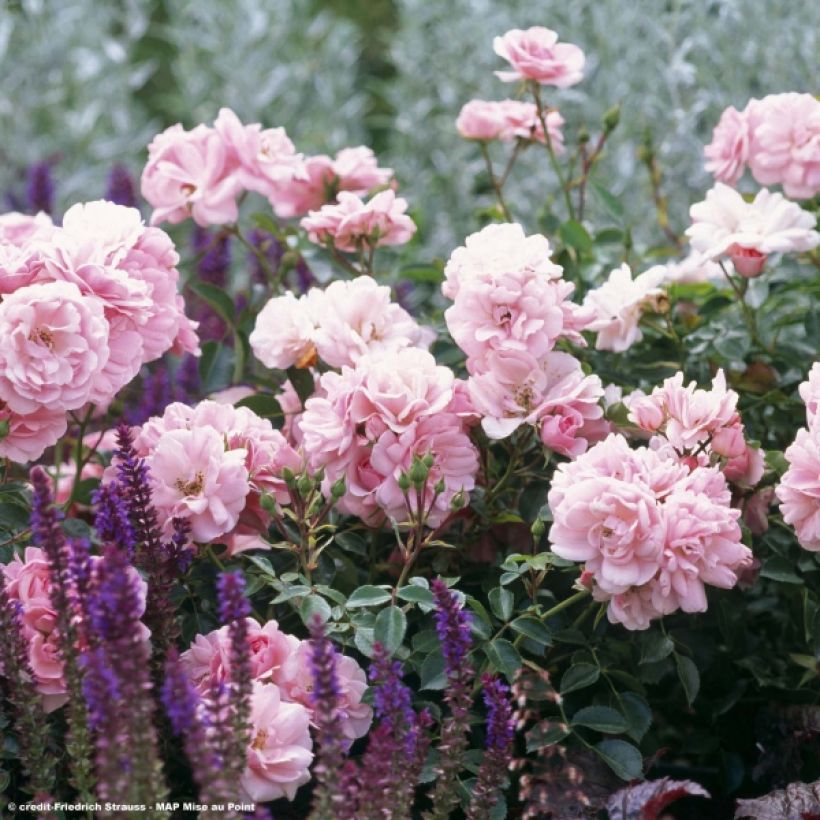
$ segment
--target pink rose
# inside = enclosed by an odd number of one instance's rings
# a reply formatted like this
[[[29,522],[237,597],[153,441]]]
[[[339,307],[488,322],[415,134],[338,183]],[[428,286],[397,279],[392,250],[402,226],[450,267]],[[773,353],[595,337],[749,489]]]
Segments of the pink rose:
[[[0,399],[0,424],[5,423],[9,424],[8,432],[0,438],[0,457],[21,463],[38,460],[45,450],[53,445],[65,434],[67,427],[67,415],[62,409],[52,410],[45,407],[38,407],[34,412],[21,415],[13,411]]]
[[[745,169],[749,156],[750,130],[746,112],[738,112],[735,108],[730,106],[722,114],[718,123],[713,132],[712,142],[704,148],[704,154],[707,160],[705,167],[718,181],[733,186],[737,184]]]
[[[499,224],[494,223],[467,237],[465,245],[454,250],[445,268],[445,281],[442,285],[442,294],[454,301],[463,284],[474,281],[491,281],[503,277],[511,271],[517,271],[534,278],[552,280],[561,279],[563,272],[562,268],[551,261],[552,248],[547,238],[539,234],[527,236],[520,225],[511,223]]]
[[[807,423],[810,428],[820,423],[820,362],[814,362],[808,376],[807,380],[799,385],[799,393],[806,407],[806,411]]]
[[[667,298],[663,289],[667,270],[664,266],[653,267],[633,279],[629,266],[625,263],[618,268],[612,270],[606,282],[586,294],[583,306],[592,313],[593,318],[587,329],[597,332],[596,349],[623,352],[644,337],[638,324],[644,312],[661,310]]]
[[[248,474],[245,463],[247,453],[245,449],[226,449],[223,437],[212,428],[203,427],[189,430],[171,430],[162,435],[155,449],[146,460],[150,472],[154,504],[163,519],[170,521],[174,517],[186,518],[190,523],[192,539],[202,542],[209,542],[229,532],[237,524],[249,493]]]
[[[149,146],[149,158],[141,177],[141,193],[154,209],[150,224],[165,222],[178,223],[190,217],[200,226],[219,225],[235,222],[238,215],[236,199],[242,188],[237,172],[239,161],[234,151],[215,130],[200,124],[190,132],[177,123],[155,137]]]
[[[782,477],[776,491],[784,521],[795,528],[798,541],[804,549],[820,552],[820,426],[816,425],[809,430],[803,429],[798,430],[795,440],[785,451],[785,456],[790,467]]]
[[[29,285],[5,297],[0,304],[0,335],[4,341],[0,349],[0,398],[12,411],[23,414],[33,413],[44,406],[65,411],[77,409],[87,402],[100,398],[97,388],[98,378],[108,362],[110,353],[108,342],[109,327],[100,301],[82,295],[76,285],[63,282]]]
[[[749,165],[754,178],[762,185],[780,184],[787,196],[796,199],[810,199],[820,191],[820,102],[811,94],[786,93],[767,96],[762,101],[752,101],[755,122],[749,156]]]
[[[308,233],[308,238],[319,245],[330,241],[338,250],[354,252],[363,247],[372,248],[390,245],[399,245],[408,242],[416,231],[416,226],[406,214],[407,202],[402,198],[397,198],[392,190],[388,189],[377,194],[365,203],[355,194],[344,191],[338,194],[338,204],[324,205],[319,211],[311,211],[308,216],[302,219],[300,224]]]
[[[366,734],[372,721],[372,708],[362,701],[362,696],[368,687],[364,671],[354,659],[337,653],[336,674],[339,687],[340,728],[344,737],[352,741]],[[282,698],[302,705],[312,716],[313,708],[313,674],[310,660],[312,649],[309,641],[302,641],[296,650],[288,655],[281,666],[273,675],[273,680],[279,688]]]
[[[494,101],[472,100],[464,105],[456,121],[456,126],[460,135],[467,139],[486,141],[495,140],[510,141],[517,139],[538,141],[544,143],[546,138],[534,103],[515,100]],[[545,116],[551,142],[556,153],[563,153],[564,149],[562,127],[564,123],[563,117],[555,110],[550,110]]]
[[[212,688],[230,680],[230,647],[231,643],[228,626],[224,626],[205,635],[197,635],[189,648],[181,654],[180,659],[189,678],[200,694],[207,695]],[[262,682],[271,682],[289,656],[299,648],[301,642],[293,636],[281,632],[276,621],[272,620],[263,625],[248,617],[247,623],[251,673],[253,678]]]
[[[312,289],[310,294],[296,298],[290,290],[281,296],[270,299],[258,314],[255,326],[249,338],[249,342],[256,357],[268,368],[286,369],[294,365],[304,367],[312,363],[315,356],[315,339],[317,324],[324,308],[324,299],[321,290]]]
[[[8,212],[0,216],[0,243],[13,245],[17,247],[23,247],[36,240],[48,240],[52,234],[55,226],[48,214],[41,212],[33,216],[16,212]]]
[[[340,191],[348,191],[362,196],[375,188],[385,185],[392,177],[392,169],[379,167],[373,151],[366,147],[360,146],[340,150],[334,159],[324,155],[309,157],[305,160],[304,170],[305,178],[294,179],[290,184],[277,186],[269,198],[275,213],[282,218],[300,217],[312,210],[316,210],[325,204],[333,202]]]
[[[582,81],[585,61],[584,53],[577,45],[558,43],[558,35],[552,30],[539,26],[535,26],[525,30],[514,29],[493,40],[493,48],[496,54],[510,63],[514,71],[498,71],[494,73],[504,82],[513,82],[521,80],[533,80],[541,84],[565,88]]]
[[[685,231],[693,249],[714,260],[728,255],[740,276],[751,277],[760,275],[769,254],[808,251],[820,244],[820,233],[814,230],[815,220],[813,216],[779,194],[763,189],[758,192],[752,202],[746,202],[740,193],[721,183],[717,183],[707,194],[705,200],[690,206],[692,225]]]
[[[299,786],[310,781],[309,768],[313,758],[309,724],[309,713],[302,705],[283,701],[278,686],[255,681],[253,688],[250,719],[251,728],[250,741],[247,751],[247,766],[240,780],[241,789],[250,800],[262,803],[284,797],[293,800]]]
[[[740,454],[729,458],[723,470],[726,479],[731,482],[745,487],[752,488],[756,486],[764,474],[765,466],[764,455],[759,448],[747,445],[744,440],[744,449]]]

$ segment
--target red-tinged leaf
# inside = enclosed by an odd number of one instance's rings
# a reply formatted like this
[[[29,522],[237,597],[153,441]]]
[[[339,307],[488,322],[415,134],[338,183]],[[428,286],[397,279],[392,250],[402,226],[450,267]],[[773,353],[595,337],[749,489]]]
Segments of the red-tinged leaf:
[[[783,790],[777,790],[759,798],[738,800],[735,816],[735,820],[750,818],[754,820],[802,820],[806,818],[814,818],[820,815],[820,780],[810,784],[801,782],[791,783]]]
[[[686,796],[697,796],[709,798],[711,794],[698,784],[692,781],[677,781],[666,777],[658,780],[646,781],[624,788],[614,793],[607,802],[607,809],[610,820],[657,820],[664,808],[676,800]]]

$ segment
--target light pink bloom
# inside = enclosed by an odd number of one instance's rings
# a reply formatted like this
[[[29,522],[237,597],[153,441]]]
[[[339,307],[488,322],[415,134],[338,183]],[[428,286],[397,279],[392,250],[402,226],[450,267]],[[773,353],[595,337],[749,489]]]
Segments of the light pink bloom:
[[[809,427],[820,425],[820,361],[813,364],[806,381],[800,384],[799,389],[799,393],[806,407],[806,411],[807,423]]]
[[[618,268],[612,270],[606,282],[587,293],[583,305],[594,317],[587,327],[597,332],[596,349],[623,352],[644,337],[638,324],[644,312],[664,310],[666,306],[666,294],[662,287],[667,275],[665,266],[653,267],[633,279],[629,266],[625,263]]]
[[[247,766],[240,780],[241,791],[251,800],[262,803],[284,797],[293,800],[299,786],[310,780],[309,768],[313,758],[309,724],[309,713],[302,705],[283,701],[278,686],[256,681],[253,688],[250,719],[251,731],[247,754]]]
[[[513,267],[511,263],[506,271],[486,276],[476,275],[461,283],[452,306],[445,311],[445,319],[453,339],[474,363],[480,362],[492,351],[522,351],[538,358],[549,352],[560,337],[567,336],[577,341],[577,306],[569,301],[575,285],[560,279],[553,279],[530,267]]]
[[[717,437],[718,454],[729,457],[740,456],[746,449],[741,427],[738,434],[739,417],[737,411],[738,394],[733,390],[727,388],[724,372],[720,369],[713,379],[711,389],[699,389],[694,381],[684,387],[682,371],[668,378],[648,396],[632,403],[630,417],[640,428],[653,432],[662,432],[671,445],[679,451],[692,451],[704,442],[713,441]]]
[[[795,440],[785,451],[785,456],[790,467],[782,477],[776,491],[784,521],[795,528],[799,543],[807,550],[820,551],[820,426],[814,425],[810,430],[802,429],[798,430]]]
[[[8,243],[0,243],[0,296],[11,293],[20,288],[35,282],[42,276],[43,267],[42,256],[37,243],[26,244],[19,246]]]
[[[375,188],[385,185],[393,175],[392,169],[379,167],[373,151],[364,145],[340,150],[334,159],[324,154],[306,158],[304,166],[305,178],[294,179],[290,184],[277,186],[269,198],[275,213],[282,218],[300,217],[312,210],[317,210],[323,205],[334,201],[339,192],[348,191],[362,196]]]
[[[0,304],[0,379],[0,398],[12,411],[22,414],[34,413],[42,407],[66,411],[76,409],[97,397],[97,378],[108,362],[110,351],[108,346],[109,326],[104,316],[102,304],[94,298],[84,297],[75,285],[63,282],[29,285],[5,297]]]
[[[510,141],[517,139],[538,141],[544,143],[546,138],[534,103],[515,100],[492,101],[472,100],[464,105],[456,121],[456,126],[460,135],[467,139],[486,141],[495,140]],[[564,123],[563,117],[554,109],[544,115],[553,149],[559,154],[564,152],[562,127]]]
[[[448,298],[454,300],[463,284],[473,281],[492,281],[514,271],[537,278],[550,280],[561,279],[563,272],[562,268],[551,261],[552,248],[547,238],[540,234],[526,236],[521,225],[514,223],[497,224],[493,223],[467,237],[464,245],[454,250],[445,268],[445,281],[442,285],[442,293]]]
[[[582,81],[585,59],[583,51],[576,45],[558,42],[558,35],[552,30],[539,26],[535,26],[525,30],[513,29],[494,39],[493,46],[494,52],[512,65],[513,71],[498,71],[494,73],[504,82],[513,82],[520,80],[533,80],[542,84],[565,88]]]
[[[33,216],[16,212],[8,212],[0,216],[0,243],[13,245],[17,247],[22,247],[36,240],[47,240],[52,234],[55,227],[50,217],[46,213],[41,212]]]
[[[224,626],[204,635],[197,635],[189,648],[181,654],[180,659],[189,678],[201,695],[208,695],[212,688],[230,680],[230,649],[231,643],[228,626]],[[274,676],[278,674],[288,657],[300,647],[299,639],[280,630],[276,621],[272,620],[262,625],[248,617],[247,622],[251,674],[254,679],[263,682],[274,682]]]
[[[284,128],[263,129],[259,123],[244,125],[230,108],[221,108],[213,127],[236,158],[238,165],[235,174],[241,187],[267,197],[274,196],[277,188],[290,184],[293,180],[306,178],[303,157],[297,153]]]
[[[258,314],[255,326],[249,337],[249,342],[256,358],[269,368],[286,369],[294,365],[302,367],[312,364],[315,356],[315,336],[319,318],[324,307],[322,291],[313,288],[310,296],[295,297],[290,290],[281,296],[270,299]]]
[[[211,427],[201,427],[188,430],[170,430],[160,438],[154,451],[145,459],[150,471],[154,504],[163,519],[169,520],[177,516],[190,521],[192,539],[202,542],[209,542],[229,532],[238,522],[249,492],[248,473],[245,464],[247,453],[245,449],[226,449],[223,437]]]
[[[177,123],[155,137],[149,146],[149,157],[141,178],[141,193],[154,209],[151,219],[151,225],[166,221],[177,223],[191,217],[201,226],[220,225],[235,222],[238,215],[236,199],[242,188],[237,171],[240,162],[234,151],[216,130],[201,124],[191,131],[186,131]]]
[[[820,244],[820,233],[814,230],[815,218],[796,204],[788,201],[782,195],[763,189],[758,192],[752,202],[746,202],[740,193],[721,183],[717,183],[707,194],[704,201],[692,205],[689,212],[693,222],[686,232],[693,249],[714,260],[727,256],[731,259],[738,273],[746,278],[760,275],[769,254],[808,251]]]
[[[67,427],[67,415],[62,409],[53,410],[43,406],[37,408],[34,412],[23,415],[14,412],[0,399],[0,424],[7,423],[9,428],[5,436],[0,437],[0,458],[7,458],[15,462],[24,463],[37,460],[47,448],[53,446],[65,434]]]
[[[712,142],[704,148],[704,154],[706,158],[705,169],[713,175],[717,181],[733,186],[737,184],[745,169],[749,156],[750,132],[748,119],[745,111],[741,112],[730,106],[724,110],[713,132]]]
[[[400,434],[408,429],[420,418],[437,414],[444,410],[453,398],[454,375],[450,369],[437,364],[433,356],[424,350],[413,347],[364,356],[357,362],[356,369],[359,379],[357,386],[350,399],[349,418],[353,425],[364,425],[378,434],[388,429]],[[303,431],[307,422],[303,416]],[[308,399],[306,411],[311,403]]]
[[[388,189],[377,194],[365,203],[355,194],[343,191],[338,194],[338,204],[324,205],[319,211],[311,211],[308,216],[302,219],[300,224],[308,233],[308,238],[319,245],[330,241],[338,250],[354,252],[363,247],[372,248],[389,245],[397,245],[407,243],[416,231],[415,223],[405,213],[408,203],[402,198],[397,198],[392,190]]]
[[[746,445],[744,441],[745,450],[740,454],[729,458],[723,469],[723,473],[727,480],[735,484],[748,488],[754,488],[762,477],[765,469],[765,462],[764,455],[760,448]]]
[[[724,275],[719,265],[714,261],[695,251],[691,251],[684,259],[666,264],[666,271],[665,284],[677,283],[685,284],[706,282],[710,280],[724,280]],[[724,263],[730,275],[733,270],[731,262]]]
[[[657,610],[652,603],[653,593],[653,582],[648,583],[611,596],[598,588],[593,588],[593,597],[596,601],[608,602],[607,611],[607,617],[610,623],[623,625],[628,630],[644,630],[649,628],[651,621],[657,618],[662,617],[663,613]]]
[[[367,681],[364,671],[354,659],[342,654],[337,654],[336,673],[339,686],[340,729],[345,738],[352,741],[366,734],[372,721],[372,708],[362,701],[362,697],[367,688]],[[296,649],[287,656],[283,663],[273,674],[272,679],[279,687],[283,699],[300,704],[312,715],[313,705],[312,701],[313,679],[311,656],[312,649],[309,641],[302,641]]]
[[[333,368],[354,364],[363,355],[384,350],[426,346],[427,334],[401,306],[391,301],[389,288],[376,282],[369,276],[360,276],[350,281],[336,280],[325,289],[322,301],[324,308],[319,315],[314,339],[318,356]]]
[[[755,122],[749,158],[749,165],[753,175],[758,182],[764,185],[780,184],[788,197],[799,199],[811,199],[820,189],[820,102],[811,94],[786,93],[767,96],[762,101],[752,101]]]

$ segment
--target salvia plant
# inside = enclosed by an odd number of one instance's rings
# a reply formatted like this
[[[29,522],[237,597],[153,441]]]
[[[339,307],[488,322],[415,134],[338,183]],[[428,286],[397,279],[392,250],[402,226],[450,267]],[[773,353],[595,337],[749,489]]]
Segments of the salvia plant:
[[[305,817],[334,820],[536,817],[802,817],[820,813],[820,562],[820,277],[816,223],[820,177],[820,102],[810,94],[778,89],[724,108],[703,151],[704,184],[682,216],[657,135],[643,127],[637,146],[628,108],[615,104],[583,123],[572,100],[604,59],[538,25],[499,32],[486,46],[488,99],[463,99],[446,126],[462,143],[450,169],[454,191],[466,190],[476,229],[438,260],[436,220],[459,223],[403,196],[405,180],[369,147],[332,139],[309,155],[290,122],[249,123],[228,106],[200,117],[206,85],[191,86],[191,111],[151,139],[137,186],[134,157],[111,158],[105,198],[58,209],[62,161],[58,152],[29,167],[18,209],[0,217],[0,711],[3,812],[52,817]],[[606,158],[628,149],[646,174],[633,182],[628,211],[610,184]],[[247,47],[267,15],[248,8]],[[191,6],[180,3],[168,15],[201,25]],[[389,100],[369,91],[374,111]]]

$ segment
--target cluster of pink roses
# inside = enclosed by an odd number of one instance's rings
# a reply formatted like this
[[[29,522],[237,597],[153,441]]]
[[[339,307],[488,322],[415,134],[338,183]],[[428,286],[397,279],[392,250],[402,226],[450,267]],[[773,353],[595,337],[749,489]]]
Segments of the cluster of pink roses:
[[[714,131],[712,141],[705,149],[706,167],[718,181],[735,186],[748,166],[755,180],[762,185],[780,184],[787,196],[797,199],[811,199],[820,189],[820,102],[811,94],[783,93],[766,96],[761,100],[751,99],[742,112],[730,107],[724,111]]]
[[[241,788],[251,800],[265,802],[285,796],[292,800],[298,787],[310,780],[309,767],[313,758],[310,731],[312,719],[312,678],[310,660],[310,644],[280,630],[275,620],[261,625],[249,617],[247,623],[251,672],[254,684],[251,702],[251,732],[247,755],[247,767],[241,779]],[[207,695],[214,687],[230,679],[230,639],[228,626],[196,637],[190,648],[182,654],[181,660],[191,681],[202,695]],[[340,733],[350,742],[365,735],[372,721],[372,709],[361,700],[367,686],[365,673],[354,659],[339,654],[336,667],[340,701],[339,707]]]
[[[304,367],[314,364],[317,358],[333,368],[353,366],[364,354],[410,347],[427,347],[433,341],[433,332],[420,326],[402,307],[391,300],[390,289],[368,276],[360,276],[351,281],[337,280],[324,289],[312,288],[298,299],[290,292],[269,300],[259,314],[249,340],[255,356],[268,367],[286,369],[292,366]]]
[[[316,393],[306,401],[304,412],[298,422],[306,459],[312,471],[324,470],[323,491],[328,498],[334,484],[343,479],[344,489],[338,509],[377,527],[386,517],[403,524],[412,516],[435,528],[448,516],[457,495],[466,502],[466,494],[473,489],[479,456],[468,434],[468,426],[475,419],[460,383],[449,368],[437,365],[431,353],[411,346],[364,355],[352,366],[342,366],[341,373],[327,372],[320,377]],[[418,490],[402,488],[402,476],[408,472],[416,459],[428,459],[424,483]]]
[[[249,409],[206,399],[193,408],[181,403],[170,403],[162,416],[149,419],[140,429],[135,439],[136,452],[144,458],[149,469],[153,503],[163,520],[169,523],[176,516],[190,522],[192,538],[196,541],[225,543],[232,553],[265,545],[259,534],[267,530],[271,518],[261,506],[262,494],[272,494],[280,504],[289,503],[289,494],[282,476],[285,467],[299,473],[302,467],[302,459],[268,420],[259,417]]]
[[[0,366],[0,420],[7,428],[0,440],[0,455],[19,461],[35,460],[67,430],[66,414],[90,404],[106,407],[120,390],[133,379],[143,364],[158,358],[167,351],[199,353],[195,325],[184,316],[184,304],[178,292],[178,256],[169,237],[159,229],[144,226],[137,210],[102,201],[72,206],[65,214],[62,227],[53,226],[48,218],[8,214],[0,219]]]
[[[614,433],[574,461],[562,464],[557,468],[547,500],[555,518],[549,534],[553,552],[565,559],[585,562],[581,582],[591,587],[595,599],[608,602],[608,619],[632,629],[647,629],[651,620],[681,609],[686,612],[706,611],[705,584],[729,589],[736,584],[739,572],[751,563],[751,551],[741,542],[740,511],[730,507],[731,493],[725,478],[717,466],[691,466],[676,457],[671,448],[630,447],[624,437]]]
[[[34,674],[36,688],[43,696],[43,706],[48,713],[67,703],[67,686],[64,676],[64,664],[59,651],[58,615],[53,606],[51,596],[51,575],[48,561],[43,550],[37,547],[26,547],[22,557],[17,553],[8,564],[0,565],[0,582],[5,584],[6,592],[10,600],[19,604],[23,635],[28,642],[28,660]],[[147,585],[136,570],[130,569],[138,585],[144,612]],[[94,568],[101,559],[97,556],[92,556],[90,587],[97,583]],[[151,631],[141,624],[142,639],[148,640]]]
[[[494,52],[509,62],[514,70],[496,72],[497,77],[506,82],[527,81],[564,88],[582,81],[585,59],[582,49],[572,44],[559,43],[555,31],[537,26],[524,30],[514,29],[494,39]],[[543,123],[536,103],[509,99],[494,102],[476,99],[464,104],[455,124],[460,135],[467,139],[486,141],[498,140],[507,141],[518,139],[525,141],[549,142],[555,153],[562,153],[564,149],[562,127],[565,121],[558,111],[553,109],[543,111]]]
[[[389,181],[393,170],[379,167],[372,151],[365,147],[343,149],[333,158],[321,155],[306,158],[299,154],[283,128],[264,128],[259,124],[243,124],[232,110],[223,107],[212,127],[202,124],[188,132],[178,123],[156,136],[150,145],[148,162],[143,171],[141,183],[142,194],[154,209],[152,223],[183,221],[190,217],[202,227],[236,222],[238,215],[238,198],[247,190],[267,197],[276,214],[283,218],[302,216],[334,199],[341,190],[361,195]]]
[[[455,250],[447,263],[442,291],[453,303],[444,314],[452,338],[467,355],[469,396],[488,436],[498,439],[511,435],[523,423],[536,426],[545,445],[565,455],[577,455],[586,448],[589,436],[604,433],[600,402],[604,390],[597,376],[586,376],[574,356],[553,350],[558,339],[584,344],[580,331],[590,323],[590,314],[569,300],[575,286],[562,278],[562,268],[552,262],[549,241],[541,235],[526,236],[518,224],[493,224],[468,237],[464,246]]]
[[[806,381],[800,385],[799,392],[806,406],[807,427],[798,430],[795,440],[784,452],[789,466],[776,490],[784,521],[794,527],[800,544],[807,550],[820,551],[820,362],[815,362]]]
[[[719,261],[728,256],[739,275],[748,278],[758,276],[762,271],[770,254],[808,251],[820,244],[820,234],[814,229],[816,221],[814,216],[780,194],[761,189],[750,203],[737,191],[722,183],[718,183],[707,193],[704,201],[693,204],[690,209],[692,224],[685,232],[693,249],[704,260]]]

